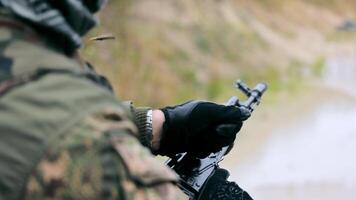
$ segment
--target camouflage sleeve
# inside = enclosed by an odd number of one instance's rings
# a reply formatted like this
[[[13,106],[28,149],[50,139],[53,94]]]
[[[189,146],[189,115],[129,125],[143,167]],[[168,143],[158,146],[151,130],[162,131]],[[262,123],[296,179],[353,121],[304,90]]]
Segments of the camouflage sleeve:
[[[147,114],[150,109],[151,111],[151,108],[147,107],[134,107],[132,102],[130,101],[126,101],[122,103],[130,112],[133,118],[133,120],[138,129],[138,137],[141,144],[151,149],[152,134],[152,130],[147,122]],[[96,72],[95,67],[88,62],[85,63],[86,70],[89,74],[93,74],[92,78],[94,78],[96,82],[101,83],[99,84],[103,86],[110,91],[113,92],[113,88],[110,82],[106,77],[101,75]]]
[[[147,107],[134,107],[132,102],[130,101],[127,101],[123,102],[124,106],[129,110],[133,118],[133,120],[138,129],[138,138],[142,145],[143,145],[151,149],[152,135],[152,131],[151,127],[152,126],[147,123],[147,114],[150,109],[151,111],[151,108]],[[93,78],[95,78],[95,81],[98,82],[107,89],[112,92],[113,92],[113,88],[111,84],[107,78],[97,73],[94,67],[88,62],[87,61],[85,66],[89,74],[94,74]]]
[[[187,199],[185,196],[174,184],[177,180],[177,176],[170,169],[154,158],[148,149],[143,147],[134,135],[135,127],[130,120],[125,120],[120,116],[112,112],[101,112],[84,119],[68,132],[62,135],[54,141],[51,141],[45,155],[41,160],[28,179],[25,195],[25,199],[123,199],[132,200],[136,199],[159,200],[172,200]]]

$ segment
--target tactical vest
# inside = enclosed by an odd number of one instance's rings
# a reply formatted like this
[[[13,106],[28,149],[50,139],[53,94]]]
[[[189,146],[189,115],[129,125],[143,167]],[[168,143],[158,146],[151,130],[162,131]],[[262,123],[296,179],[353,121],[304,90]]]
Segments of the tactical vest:
[[[84,69],[79,63],[41,45],[37,45],[32,38],[24,34],[25,28],[9,22],[0,20],[0,200],[19,199],[24,190],[29,176],[43,156],[49,143],[54,141],[70,127],[85,116],[108,105],[118,105],[117,101],[108,88],[110,88],[105,80],[89,70]],[[67,93],[56,92],[58,88],[68,88]],[[93,88],[80,87],[88,83],[93,85]],[[68,103],[68,99],[72,102],[78,102],[79,104]]]

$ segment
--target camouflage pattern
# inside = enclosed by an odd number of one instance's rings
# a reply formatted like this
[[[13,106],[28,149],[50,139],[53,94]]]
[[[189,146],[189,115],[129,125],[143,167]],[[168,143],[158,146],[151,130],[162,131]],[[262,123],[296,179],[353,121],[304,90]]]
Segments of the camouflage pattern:
[[[148,148],[143,147],[138,139],[140,137],[131,115],[123,104],[117,100],[111,92],[87,77],[85,69],[80,63],[61,54],[55,49],[50,49],[37,38],[35,33],[20,24],[0,18],[0,24],[7,24],[0,28],[0,175],[0,200],[23,199],[148,199],[186,199],[185,195],[173,184],[177,181],[177,176],[159,161],[155,159]]]
[[[129,121],[116,121],[120,117],[114,112],[98,113],[88,117],[76,125],[69,133],[50,144],[44,157],[29,178],[26,188],[27,192],[26,199],[142,199],[181,199],[182,195],[176,187],[171,184],[177,178],[175,174],[154,159],[148,150],[141,145],[127,130],[132,130],[132,123]]]

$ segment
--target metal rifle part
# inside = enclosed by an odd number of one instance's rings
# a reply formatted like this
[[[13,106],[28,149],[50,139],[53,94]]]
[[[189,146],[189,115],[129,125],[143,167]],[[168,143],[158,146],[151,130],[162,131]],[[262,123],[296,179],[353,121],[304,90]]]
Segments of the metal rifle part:
[[[248,98],[247,100],[243,102],[236,106],[241,106],[246,108],[250,110],[252,112],[254,109],[260,102],[261,97],[263,94],[267,89],[267,85],[264,83],[259,83],[252,89],[251,89],[244,83],[240,80],[236,81],[236,87],[244,93]]]
[[[203,186],[210,177],[218,167],[218,163],[222,161],[225,155],[229,151],[229,146],[226,146],[216,153],[212,153],[205,158],[201,159],[195,157],[187,153],[176,154],[175,157],[169,159],[164,163],[174,170],[180,177],[180,181],[178,185],[189,197],[190,200],[196,200],[198,197]],[[234,96],[230,98],[226,105],[233,105],[246,108],[252,112],[256,106],[260,103],[260,100],[263,94],[267,89],[267,85],[264,83],[258,83],[252,90],[244,83],[240,80],[235,82],[235,87],[240,90],[248,97],[246,101],[240,102],[238,98]]]

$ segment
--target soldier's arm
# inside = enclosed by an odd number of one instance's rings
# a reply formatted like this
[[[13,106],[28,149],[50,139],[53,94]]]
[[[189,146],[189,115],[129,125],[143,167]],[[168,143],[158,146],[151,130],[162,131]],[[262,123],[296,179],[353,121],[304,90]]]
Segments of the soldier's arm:
[[[134,122],[138,129],[138,136],[139,140],[143,146],[147,147],[152,150],[153,139],[153,137],[154,133],[152,131],[153,126],[152,125],[152,121],[149,121],[149,115],[152,114],[152,109],[149,107],[135,107],[131,101],[127,101],[123,102],[124,105],[130,113]],[[87,71],[88,72],[94,74],[96,78],[96,81],[101,83],[100,84],[102,85],[108,90],[113,93],[114,91],[112,86],[110,82],[106,77],[101,75],[97,73],[94,67],[89,62],[85,62],[86,64],[84,66]],[[150,114],[148,113],[151,112]]]
[[[176,174],[157,160],[154,157],[148,149],[143,147],[138,140],[132,128],[132,122],[126,118],[116,113],[116,109],[110,110],[105,109],[105,112],[98,112],[85,118],[70,129],[67,133],[57,140],[52,141],[48,146],[46,153],[30,176],[28,184],[26,188],[26,199],[122,199],[173,200],[186,199],[186,197],[175,185],[177,178]]]
[[[154,157],[148,149],[142,146],[138,139],[137,129],[127,111],[121,103],[117,101],[113,95],[84,77],[80,78],[69,74],[59,74],[53,73],[42,78],[12,92],[13,96],[7,98],[29,108],[23,111],[33,110],[37,112],[32,116],[25,115],[24,118],[32,123],[26,123],[34,126],[35,137],[28,139],[36,151],[32,152],[35,165],[31,169],[26,177],[26,182],[21,191],[22,199],[144,199],[151,200],[168,199],[184,199],[185,197],[175,185],[177,178],[176,174]],[[46,135],[44,141],[40,140],[40,134]],[[30,127],[23,127],[29,132]]]

